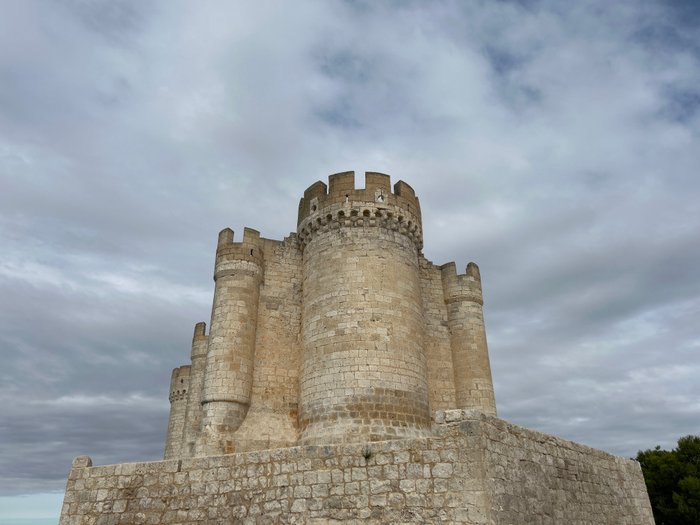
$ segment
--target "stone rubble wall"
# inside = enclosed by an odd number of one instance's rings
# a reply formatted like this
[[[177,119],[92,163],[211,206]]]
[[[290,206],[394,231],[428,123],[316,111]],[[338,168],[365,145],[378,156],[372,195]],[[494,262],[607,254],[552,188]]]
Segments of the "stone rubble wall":
[[[533,525],[586,524],[641,525],[654,523],[653,517],[641,469],[638,462],[611,455],[599,450],[513,425],[494,418],[483,418],[481,428],[484,441],[486,474],[492,499],[494,523],[498,525],[525,524]]]
[[[435,413],[434,437],[368,443],[284,448],[214,457],[92,467],[88,456],[76,458],[69,476],[60,525],[175,524],[356,523],[463,523],[475,525],[526,525],[539,524],[596,525],[654,525],[639,465],[635,462],[509,424],[501,420],[470,411],[450,410]]]

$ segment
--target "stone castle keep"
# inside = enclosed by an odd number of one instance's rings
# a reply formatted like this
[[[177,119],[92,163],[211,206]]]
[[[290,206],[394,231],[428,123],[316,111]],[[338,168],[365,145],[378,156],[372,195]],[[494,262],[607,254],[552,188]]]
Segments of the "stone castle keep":
[[[244,229],[242,242],[233,242],[234,234],[229,228],[220,232],[214,273],[215,289],[209,336],[203,322],[196,325],[192,349],[192,364],[173,370],[171,386],[171,410],[165,458],[205,456],[294,445],[376,441],[430,435],[431,411],[455,408],[475,409],[493,416],[496,412],[483,320],[481,283],[477,266],[470,262],[465,275],[458,275],[454,263],[437,267],[422,256],[421,206],[412,188],[401,180],[392,189],[388,175],[367,172],[365,189],[356,189],[353,171],[330,176],[328,186],[319,181],[307,189],[299,204],[297,233],[280,242],[261,238],[256,230]]]
[[[215,287],[209,334],[203,321],[195,325],[190,364],[173,369],[170,387],[170,410],[164,461],[93,467],[87,455],[75,459],[68,482],[60,524],[195,523],[360,523],[577,524],[641,525],[654,524],[640,468],[635,462],[506,423],[497,417],[483,318],[481,280],[478,267],[472,262],[461,275],[453,262],[437,267],[422,255],[423,240],[420,204],[412,188],[401,180],[392,187],[388,175],[366,172],[364,189],[355,189],[354,172],[344,172],[309,187],[299,202],[297,232],[280,241],[262,238],[257,231],[246,228],[239,243],[229,228],[219,233],[214,272]]]

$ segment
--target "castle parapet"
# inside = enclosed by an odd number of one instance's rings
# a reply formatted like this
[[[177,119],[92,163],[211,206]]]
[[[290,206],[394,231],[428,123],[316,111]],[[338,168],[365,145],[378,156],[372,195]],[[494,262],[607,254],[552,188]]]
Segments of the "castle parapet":
[[[399,180],[391,190],[390,176],[381,173],[369,172],[365,173],[365,188],[355,190],[355,173],[350,171],[329,175],[329,185],[319,181],[308,187],[299,203],[297,230],[302,246],[308,243],[314,232],[348,226],[363,227],[380,227],[399,232],[411,238],[420,251],[423,244],[422,221],[419,201],[410,185]]]
[[[446,303],[458,301],[468,301],[477,303],[483,306],[483,299],[480,272],[478,266],[471,261],[467,266],[465,274],[457,274],[456,264],[451,262],[440,266]]]
[[[242,242],[234,242],[234,232],[230,228],[226,228],[219,233],[216,255],[215,272],[214,279],[230,274],[231,271],[240,270],[248,266],[248,264],[240,265],[241,262],[249,263],[250,266],[257,266],[262,271],[264,261],[263,254],[263,243],[260,234],[257,230],[245,227]]]
[[[184,400],[186,397],[187,391],[189,387],[189,383],[190,365],[183,365],[172,370],[169,398],[170,403]]]

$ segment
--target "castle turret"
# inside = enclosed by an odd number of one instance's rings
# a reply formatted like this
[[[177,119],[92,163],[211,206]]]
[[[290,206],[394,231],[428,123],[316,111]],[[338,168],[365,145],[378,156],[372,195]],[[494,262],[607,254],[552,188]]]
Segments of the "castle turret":
[[[245,228],[242,243],[233,243],[233,231],[227,228],[219,234],[214,276],[215,286],[202,400],[202,415],[201,434],[196,447],[196,455],[212,455],[230,453],[236,450],[231,435],[241,425],[250,404],[258,306],[261,285],[263,278],[263,254],[260,244],[260,236],[257,231]]]
[[[194,453],[194,447],[200,430],[202,418],[202,399],[208,342],[208,337],[205,333],[206,329],[206,323],[200,322],[195,325],[193,336],[191,354],[191,366],[189,378],[190,387],[187,400],[183,433],[183,441],[181,451],[181,457],[192,457]]]
[[[170,404],[170,409],[164,457],[166,459],[176,458],[180,457],[185,416],[189,386],[190,366],[186,365],[173,369],[171,377],[169,398]]]
[[[464,275],[457,275],[455,262],[442,265],[441,270],[445,302],[447,307],[448,323],[453,360],[454,377],[457,408],[475,409],[490,415],[496,415],[496,407],[483,318],[483,302],[480,273],[477,265],[470,261]]]
[[[300,387],[300,422],[303,442],[308,444],[391,439],[427,435],[430,423],[425,355],[423,346],[424,328],[420,283],[419,252],[422,247],[421,215],[418,200],[410,186],[400,180],[391,192],[389,176],[377,173],[367,173],[365,189],[354,189],[354,171],[329,176],[329,187],[319,181],[307,189],[300,203],[297,229],[303,252],[302,369]]]

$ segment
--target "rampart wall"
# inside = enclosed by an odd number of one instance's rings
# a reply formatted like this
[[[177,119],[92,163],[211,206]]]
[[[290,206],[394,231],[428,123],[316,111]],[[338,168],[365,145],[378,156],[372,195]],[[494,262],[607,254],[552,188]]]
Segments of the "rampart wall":
[[[451,410],[435,413],[434,437],[356,444],[293,447],[213,457],[92,467],[88,457],[77,457],[70,472],[60,525],[174,524],[361,523],[463,523],[475,525],[654,525],[639,464],[471,411]]]

